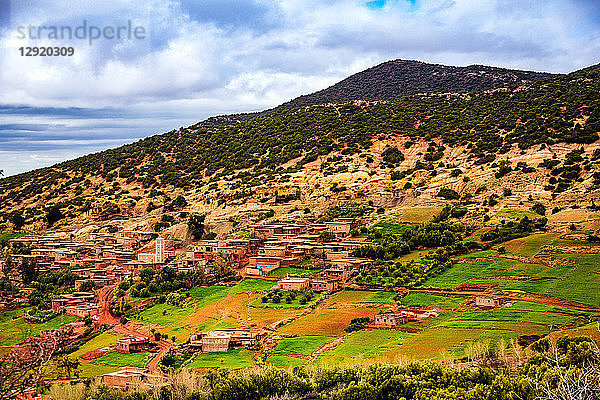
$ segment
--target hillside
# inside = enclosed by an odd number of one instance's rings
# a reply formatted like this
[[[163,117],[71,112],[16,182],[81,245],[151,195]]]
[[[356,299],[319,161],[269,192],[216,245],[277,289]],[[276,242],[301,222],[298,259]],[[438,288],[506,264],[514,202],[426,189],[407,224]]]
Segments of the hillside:
[[[465,93],[419,94],[402,97],[394,101],[362,101],[322,104],[277,111],[245,121],[229,123],[202,123],[145,139],[135,143],[1,180],[2,221],[43,228],[48,222],[48,207],[52,205],[61,221],[142,213],[169,204],[179,193],[202,209],[213,210],[237,204],[242,209],[255,202],[260,206],[287,203],[293,209],[294,200],[311,199],[314,204],[364,196],[372,199],[382,191],[393,192],[396,199],[410,198],[415,203],[445,200],[435,195],[441,185],[449,185],[463,196],[478,196],[481,202],[509,181],[521,182],[514,185],[514,195],[535,193],[538,201],[566,204],[574,199],[590,199],[595,192],[600,178],[596,172],[600,151],[595,152],[600,125],[599,67],[595,66],[566,75],[515,86],[516,81],[539,74],[511,72],[510,87]],[[435,70],[455,67],[431,66],[432,81],[453,83],[455,90],[508,83],[491,72],[479,78],[452,80],[452,71],[442,75]],[[367,71],[364,90],[374,87],[371,83],[394,61]],[[423,68],[418,68],[405,87],[419,90],[413,82],[424,81]],[[399,75],[390,74],[390,82]],[[350,86],[351,79],[342,85]]]

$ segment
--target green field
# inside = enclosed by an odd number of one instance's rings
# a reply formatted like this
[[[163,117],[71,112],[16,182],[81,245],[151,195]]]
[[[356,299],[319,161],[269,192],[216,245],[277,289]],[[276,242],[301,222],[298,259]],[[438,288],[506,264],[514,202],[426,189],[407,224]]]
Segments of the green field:
[[[226,297],[231,287],[220,285],[214,285],[216,286],[200,287],[196,287],[192,288],[189,292],[190,297],[196,299],[196,305],[201,308],[215,303]]]
[[[342,343],[327,352],[316,360],[317,364],[330,365],[339,365],[351,363],[359,363],[372,361],[387,352],[399,348],[402,344],[403,340],[412,334],[391,330],[364,330],[351,333],[345,336]]]
[[[307,269],[288,267],[284,267],[282,268],[278,268],[270,272],[267,276],[282,277],[286,277],[287,275],[291,276],[304,277],[309,277],[320,270],[316,269]]]
[[[91,362],[82,363],[80,367],[80,378],[92,378],[99,377],[105,374],[114,372],[119,371],[120,367],[104,365],[95,364]]]
[[[159,325],[166,327],[170,327],[178,323],[193,314],[195,310],[194,308],[185,308],[162,303],[164,304],[157,304],[132,317],[134,320]]]
[[[80,319],[78,317],[65,315],[60,315],[42,324],[33,324],[26,322],[23,316],[28,309],[19,309],[0,313],[0,345],[12,345],[17,344],[28,337],[37,335],[44,330],[54,330],[61,326]]]
[[[25,236],[29,233],[21,232],[14,232],[10,233],[4,232],[0,232],[0,241],[10,240],[21,237]]]
[[[274,350],[272,354],[286,354],[290,355],[294,354],[303,355],[309,355],[325,344],[333,340],[333,338],[324,336],[302,336],[298,337],[281,339]]]
[[[504,209],[495,214],[496,216],[502,218],[521,219],[526,216],[530,219],[540,218],[540,215],[528,210],[510,209]]]
[[[216,368],[220,367],[230,369],[236,369],[250,367],[253,365],[253,353],[247,350],[240,348],[224,353],[199,353],[185,368]]]
[[[382,234],[389,233],[398,235],[415,226],[414,224],[405,224],[397,223],[386,221],[379,221],[370,228],[376,231],[380,231]]]
[[[306,363],[307,360],[300,358],[289,356],[274,355],[269,358],[269,363],[273,366],[277,367],[286,368],[300,366]]]
[[[229,293],[230,295],[239,293],[248,292],[261,292],[270,289],[275,286],[275,282],[271,281],[267,281],[254,279],[250,279],[246,278],[235,286],[230,289]]]
[[[112,352],[105,355],[92,361],[91,363],[98,364],[102,364],[112,366],[121,367],[128,366],[142,368],[144,367],[151,353],[145,352],[129,354],[125,354],[116,352]]]
[[[121,337],[108,332],[104,332],[88,341],[84,344],[76,351],[70,354],[71,357],[79,357],[91,351],[100,349],[105,347],[114,346],[117,338]]]
[[[408,307],[420,306],[431,307],[435,307],[448,310],[451,310],[457,307],[466,301],[466,299],[435,295],[423,293],[411,293],[401,299],[401,305]]]
[[[398,294],[394,292],[387,292],[381,291],[379,292],[374,292],[363,300],[363,302],[368,303],[382,303],[391,304],[395,303],[394,297]]]

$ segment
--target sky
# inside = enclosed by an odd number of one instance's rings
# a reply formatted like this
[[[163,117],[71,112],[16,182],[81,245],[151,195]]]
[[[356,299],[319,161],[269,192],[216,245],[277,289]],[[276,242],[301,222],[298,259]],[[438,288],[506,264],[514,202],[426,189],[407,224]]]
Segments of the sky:
[[[562,73],[566,73],[600,62],[600,0],[287,0],[277,1],[255,0],[93,0],[0,0],[0,168],[6,176],[50,165],[188,125],[214,115],[267,109],[300,95],[323,89],[347,76],[388,60],[401,58],[460,66],[477,64]],[[73,47],[73,56],[22,57],[20,47]]]

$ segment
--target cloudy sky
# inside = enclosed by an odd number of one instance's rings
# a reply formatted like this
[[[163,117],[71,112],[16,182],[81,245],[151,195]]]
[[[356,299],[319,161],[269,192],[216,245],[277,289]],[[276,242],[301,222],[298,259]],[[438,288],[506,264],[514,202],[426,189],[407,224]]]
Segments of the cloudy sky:
[[[269,108],[297,96],[326,87],[351,74],[384,61],[399,58],[455,65],[481,64],[564,73],[600,62],[600,8],[597,0],[287,0],[277,1],[255,0],[77,0],[0,0],[0,168],[8,175],[30,170],[191,124],[212,115]],[[75,54],[70,57],[21,57],[20,46],[72,46]],[[107,33],[106,37],[90,40],[93,27]],[[69,39],[67,27],[74,31],[86,22],[78,37]],[[63,38],[50,37],[53,26]],[[121,38],[111,38],[120,27],[131,28],[120,30]],[[138,38],[132,34],[137,26]]]

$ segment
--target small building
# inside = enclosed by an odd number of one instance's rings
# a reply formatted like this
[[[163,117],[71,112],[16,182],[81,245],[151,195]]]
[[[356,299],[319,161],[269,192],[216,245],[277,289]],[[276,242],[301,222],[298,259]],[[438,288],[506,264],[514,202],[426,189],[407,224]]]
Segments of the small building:
[[[393,313],[384,313],[375,315],[374,320],[374,324],[379,327],[395,327],[404,324],[408,322],[408,316],[405,312],[397,313]]]
[[[124,338],[117,339],[116,344],[116,350],[121,353],[127,353],[127,354],[140,352],[148,350],[153,346],[148,337],[128,337]]]
[[[328,279],[313,279],[311,283],[311,289],[316,292],[321,292],[332,293],[336,291],[340,290],[340,283],[338,280]]]
[[[232,349],[240,347],[251,347],[255,345],[256,341],[259,337],[258,333],[247,330],[234,329],[232,330],[222,330],[203,332],[197,333],[191,336],[189,342],[189,346],[193,349],[198,349],[202,352],[226,352]]]
[[[500,307],[504,305],[504,298],[500,296],[488,295],[480,295],[476,297],[475,302],[476,306],[481,307]]]
[[[156,374],[152,374],[147,369],[131,367],[123,367],[118,371],[103,375],[103,381],[106,385],[123,389],[134,388],[142,386],[157,386],[166,383],[165,377]]]
[[[306,278],[285,278],[277,281],[277,287],[279,290],[286,291],[295,290],[300,291],[305,290],[310,288],[311,284],[310,279]]]

